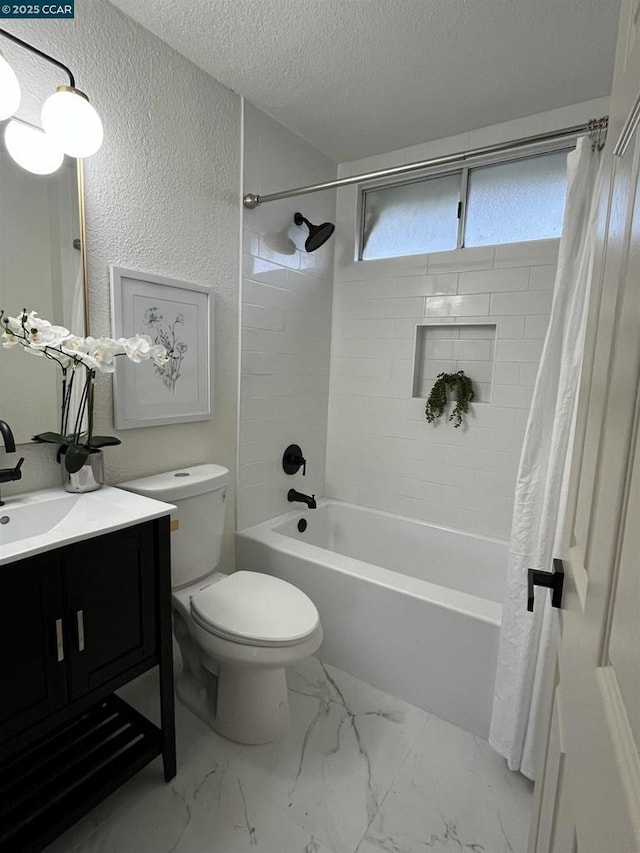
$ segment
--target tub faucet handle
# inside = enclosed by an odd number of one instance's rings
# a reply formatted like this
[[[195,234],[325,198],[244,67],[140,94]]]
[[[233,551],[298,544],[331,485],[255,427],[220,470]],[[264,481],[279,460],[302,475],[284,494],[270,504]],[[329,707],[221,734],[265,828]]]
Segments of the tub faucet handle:
[[[290,475],[297,473],[302,466],[303,477],[306,475],[306,466],[307,462],[303,455],[301,448],[297,444],[292,444],[287,447],[284,453],[282,461],[283,470]]]

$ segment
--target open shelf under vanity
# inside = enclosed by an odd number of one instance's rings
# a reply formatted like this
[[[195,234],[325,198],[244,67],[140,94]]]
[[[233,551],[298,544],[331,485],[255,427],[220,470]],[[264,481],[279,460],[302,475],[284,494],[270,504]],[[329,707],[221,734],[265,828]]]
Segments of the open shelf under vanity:
[[[37,853],[152,760],[162,754],[162,731],[155,726],[116,695],[111,695],[76,716],[52,732],[28,746],[0,767],[0,853]]]

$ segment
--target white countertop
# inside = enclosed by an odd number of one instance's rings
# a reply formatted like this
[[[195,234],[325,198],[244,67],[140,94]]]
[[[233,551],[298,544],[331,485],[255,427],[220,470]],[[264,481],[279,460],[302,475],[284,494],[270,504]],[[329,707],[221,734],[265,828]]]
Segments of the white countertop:
[[[0,508],[0,566],[38,554],[154,519],[168,515],[175,509],[173,505],[109,486],[104,486],[97,491],[83,494],[71,494],[58,487],[9,497]],[[44,532],[28,535],[31,529],[41,529],[51,524]],[[15,539],[15,532],[19,528],[21,532],[20,538]]]

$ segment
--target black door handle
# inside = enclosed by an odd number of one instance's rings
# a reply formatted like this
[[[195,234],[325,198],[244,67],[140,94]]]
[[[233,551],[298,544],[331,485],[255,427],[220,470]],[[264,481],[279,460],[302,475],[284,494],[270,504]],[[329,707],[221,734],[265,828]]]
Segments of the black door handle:
[[[532,612],[534,608],[534,586],[542,586],[551,589],[551,603],[553,607],[561,609],[564,580],[564,567],[561,559],[553,558],[553,572],[529,568],[527,577],[528,583],[528,589],[527,610]]]

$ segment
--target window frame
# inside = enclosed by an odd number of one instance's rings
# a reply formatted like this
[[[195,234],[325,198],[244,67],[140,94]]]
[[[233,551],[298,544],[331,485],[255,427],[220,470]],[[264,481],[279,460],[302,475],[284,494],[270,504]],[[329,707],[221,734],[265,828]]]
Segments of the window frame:
[[[392,261],[417,255],[403,255],[366,259],[362,257],[365,243],[364,235],[366,200],[366,193],[396,186],[401,186],[455,174],[460,174],[460,192],[458,208],[458,226],[456,248],[447,251],[457,251],[465,248],[464,242],[466,225],[470,171],[483,166],[497,165],[515,160],[523,160],[563,151],[569,152],[574,149],[579,136],[520,146],[512,151],[489,152],[466,156],[461,154],[461,162],[434,166],[419,170],[409,178],[405,176],[361,183],[357,185],[357,200],[354,257],[354,262]],[[430,254],[429,252],[415,254]]]

